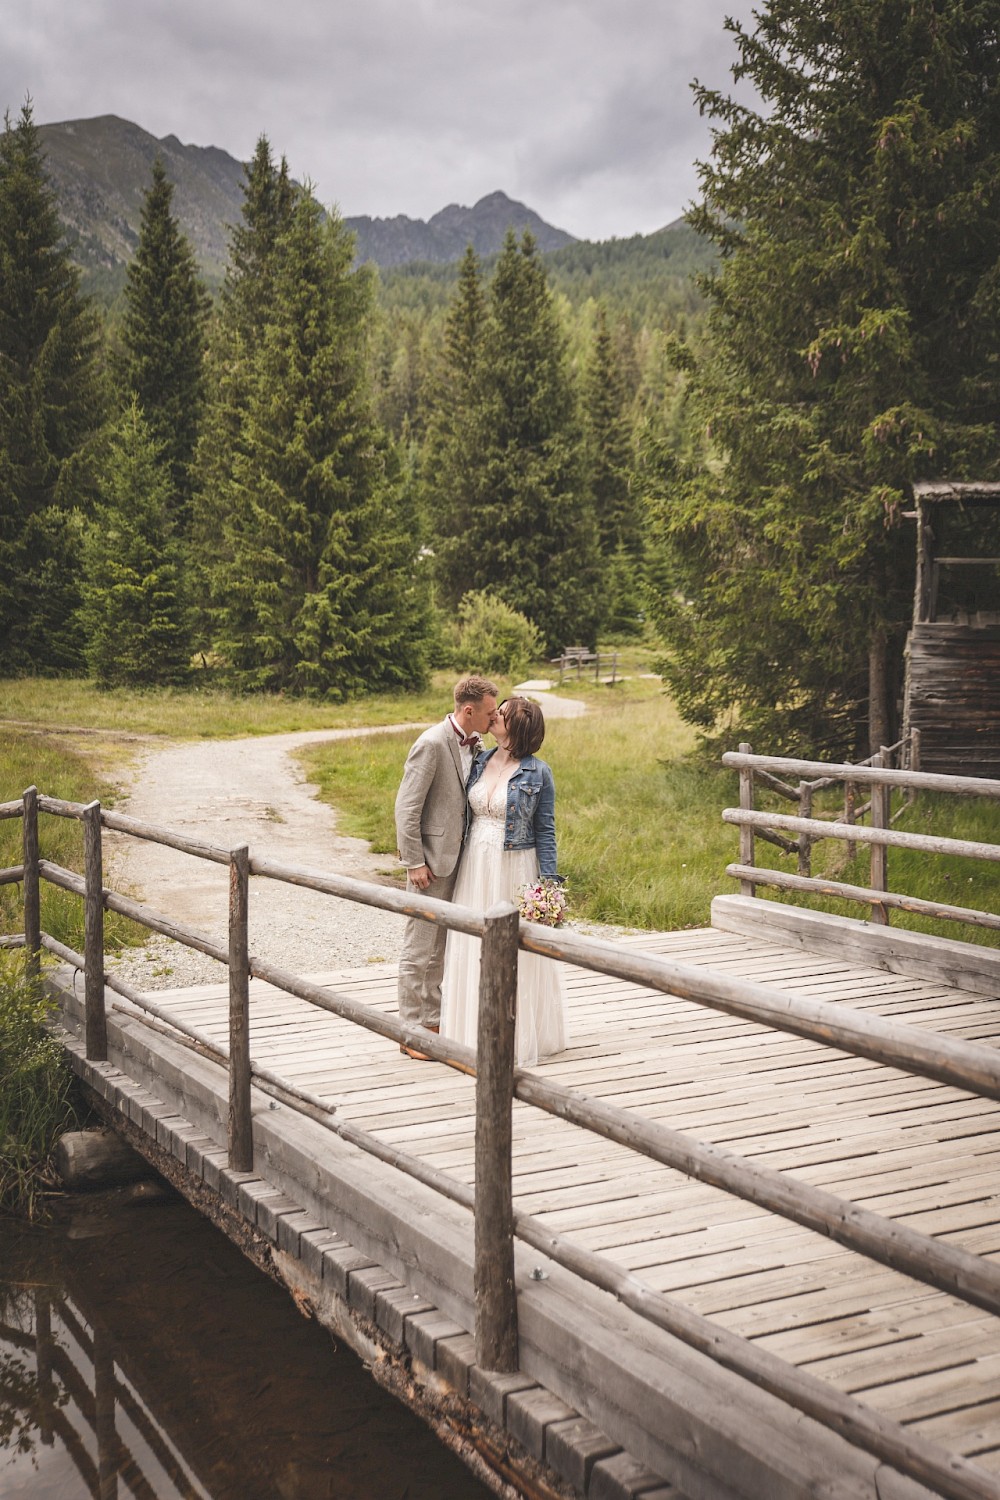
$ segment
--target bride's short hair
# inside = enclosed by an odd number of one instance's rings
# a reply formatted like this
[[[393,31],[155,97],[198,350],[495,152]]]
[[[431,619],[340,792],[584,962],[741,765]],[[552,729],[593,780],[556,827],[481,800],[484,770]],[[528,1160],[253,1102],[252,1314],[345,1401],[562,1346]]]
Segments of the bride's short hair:
[[[514,759],[522,759],[529,755],[534,755],[543,743],[545,732],[544,716],[539,705],[532,700],[519,696],[508,698],[503,706],[505,725],[508,737],[507,750]]]

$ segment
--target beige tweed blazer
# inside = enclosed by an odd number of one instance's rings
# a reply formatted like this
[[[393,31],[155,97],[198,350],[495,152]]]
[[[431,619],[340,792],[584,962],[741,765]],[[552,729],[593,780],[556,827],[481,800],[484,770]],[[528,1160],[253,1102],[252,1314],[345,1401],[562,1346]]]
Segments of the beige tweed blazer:
[[[419,735],[409,751],[395,805],[398,854],[403,865],[410,869],[426,863],[436,877],[449,876],[457,866],[464,836],[466,797],[465,779],[458,739],[447,718]]]

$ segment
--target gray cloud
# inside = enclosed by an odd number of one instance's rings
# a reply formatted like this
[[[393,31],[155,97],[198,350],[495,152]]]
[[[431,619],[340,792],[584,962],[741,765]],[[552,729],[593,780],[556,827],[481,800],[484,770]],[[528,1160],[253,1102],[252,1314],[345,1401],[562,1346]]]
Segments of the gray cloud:
[[[469,203],[499,187],[574,234],[594,239],[648,231],[676,217],[697,190],[693,160],[709,150],[708,127],[694,108],[688,84],[695,75],[724,88],[735,50],[722,25],[725,13],[750,18],[750,0],[516,0],[367,0],[364,6],[288,0],[282,5],[245,0],[98,0],[72,7],[63,0],[34,0],[6,19],[0,67],[0,101],[15,111],[30,91],[39,123],[111,113],[127,117],[160,137],[172,132],[187,142],[217,145],[246,160],[262,131],[299,177],[311,179],[324,203],[337,202],[344,213],[427,217],[450,201]]]

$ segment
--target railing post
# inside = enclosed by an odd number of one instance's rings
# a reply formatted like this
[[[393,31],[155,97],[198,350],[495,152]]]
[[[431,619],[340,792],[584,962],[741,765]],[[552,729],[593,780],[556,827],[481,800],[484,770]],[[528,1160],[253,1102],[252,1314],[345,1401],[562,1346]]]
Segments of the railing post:
[[[481,950],[477,1061],[475,1165],[475,1264],[474,1269],[476,1362],[482,1369],[509,1374],[518,1370],[518,1340],[514,1253],[511,1165],[512,1159],[512,1112],[517,990],[518,912],[511,902],[500,902],[487,912]]]
[[[811,877],[811,837],[806,833],[800,833],[798,840],[797,872],[800,876]],[[808,819],[812,817],[813,787],[805,781],[799,781],[799,800],[798,817]]]
[[[857,802],[857,784],[848,780],[845,784],[844,823],[853,826],[855,822],[855,813]],[[847,860],[851,861],[856,857],[857,843],[849,840],[845,846]]]
[[[40,973],[41,930],[40,921],[39,847],[37,789],[34,785],[23,792],[23,827],[22,831],[24,915],[24,933],[28,976],[37,980]]]
[[[104,975],[104,905],[101,808],[99,800],[83,808],[82,816],[84,839],[84,929],[86,1058],[93,1061],[106,1061],[108,1054]]]
[[[754,783],[752,766],[739,771],[739,803],[741,810],[754,810]],[[753,827],[741,824],[739,836],[740,850],[740,862],[747,866],[753,866],[755,862],[755,841]],[[756,888],[752,881],[740,879],[740,895],[754,897]],[[742,741],[739,745],[740,754],[751,754],[751,744]]]
[[[229,1099],[228,1134],[229,1165],[232,1171],[248,1172],[253,1169],[249,1016],[249,958],[248,935],[249,879],[249,849],[244,845],[232,850],[230,856],[229,913]]]
[[[871,789],[871,828],[888,828],[890,821],[890,808],[891,790],[884,785],[873,783]],[[873,890],[884,891],[888,890],[887,875],[887,846],[874,844],[870,845],[870,885]],[[889,910],[884,904],[872,903],[870,919],[873,924],[889,925]],[[871,759],[873,767],[884,767],[891,754],[882,746],[879,753]]]
[[[919,728],[912,728],[909,733],[908,760],[908,767],[911,772],[919,772],[921,756],[921,732]],[[917,788],[910,786],[907,791],[907,804],[912,805],[917,799]]]

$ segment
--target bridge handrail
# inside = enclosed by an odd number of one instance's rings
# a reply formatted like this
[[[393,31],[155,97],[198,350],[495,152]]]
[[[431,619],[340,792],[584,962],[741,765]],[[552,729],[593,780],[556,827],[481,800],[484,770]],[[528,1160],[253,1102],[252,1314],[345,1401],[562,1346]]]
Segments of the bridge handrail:
[[[740,806],[722,811],[722,820],[740,828],[739,860],[727,866],[726,874],[738,880],[741,895],[755,897],[758,886],[826,897],[833,896],[869,907],[869,921],[888,926],[892,909],[987,929],[1000,929],[998,914],[942,902],[934,902],[889,890],[887,853],[891,847],[1000,863],[1000,846],[979,841],[905,832],[892,826],[912,805],[919,791],[1000,800],[1000,780],[919,771],[920,735],[915,729],[903,740],[883,748],[867,762],[855,764],[753,754],[749,743],[723,755],[722,764],[739,772]],[[813,876],[812,846],[830,838],[844,843],[849,860],[854,858],[859,843],[869,847],[869,877],[867,885]],[[796,874],[760,865],[755,858],[755,842],[758,838],[797,858]],[[814,797],[817,791],[844,782],[843,820],[815,814]],[[798,817],[757,808],[754,802],[758,785],[798,804]],[[794,788],[773,772],[820,779],[802,780]],[[907,798],[894,814],[891,808],[892,791],[903,791]],[[859,806],[856,787],[868,786],[871,800]],[[893,767],[891,761],[894,754],[910,760],[909,766]],[[871,827],[857,821],[871,813]]]
[[[25,888],[43,878],[84,896],[86,949],[82,956],[39,931],[28,951],[46,948],[83,971],[86,983],[87,1057],[107,1056],[104,983],[142,1011],[145,1023],[158,1020],[187,1035],[185,1041],[229,1063],[231,1096],[238,1065],[237,1035],[248,1036],[247,980],[253,974],[365,1028],[412,1045],[468,1073],[477,1070],[472,1050],[389,1017],[245,953],[246,905],[231,877],[229,948],[104,887],[100,851],[101,826],[152,840],[245,872],[285,881],[493,939],[510,912],[512,941],[517,947],[633,981],[1000,1099],[1000,1056],[990,1048],[876,1018],[760,986],[719,976],[657,956],[629,953],[595,939],[518,924],[513,907],[486,914],[362,881],[250,858],[245,846],[226,852],[99,808],[38,796],[32,787],[25,795]],[[513,990],[484,996],[492,981],[492,966],[483,966],[482,1016],[509,1011],[510,1068],[501,1086],[508,1118],[513,1097],[797,1222],[977,1306],[1000,1312],[1000,1267],[871,1213],[821,1190],[520,1069],[513,1069]],[[854,1442],[957,1500],[995,1493],[984,1471],[936,1447],[825,1384],[677,1305],[599,1256],[580,1249],[508,1204],[510,1256],[514,1234],[622,1300],[635,1311],[839,1431],[849,1426]],[[103,910],[113,909],[227,964],[230,972],[231,1044],[227,1050],[176,1021],[103,968]],[[247,1053],[243,1096],[229,1114],[244,1112],[249,1143],[249,1082],[300,1102],[312,1119],[471,1207],[477,1222],[477,1287],[481,1286],[478,1226],[495,1185],[480,1160],[477,1087],[477,1201],[465,1186],[338,1118],[329,1106],[252,1062]],[[35,809],[84,821],[85,871],[83,878],[39,857],[30,847]],[[234,965],[233,914],[243,934],[244,959]],[[252,1154],[238,1162],[231,1130],[231,1167],[252,1170]],[[516,1357],[516,1310],[513,1304],[501,1312],[513,1334]],[[489,1330],[481,1333],[477,1298],[477,1360]],[[510,1196],[510,1159],[507,1151],[506,1192]],[[485,1167],[504,1166],[494,1152]],[[90,1014],[99,1005],[100,1026]]]

